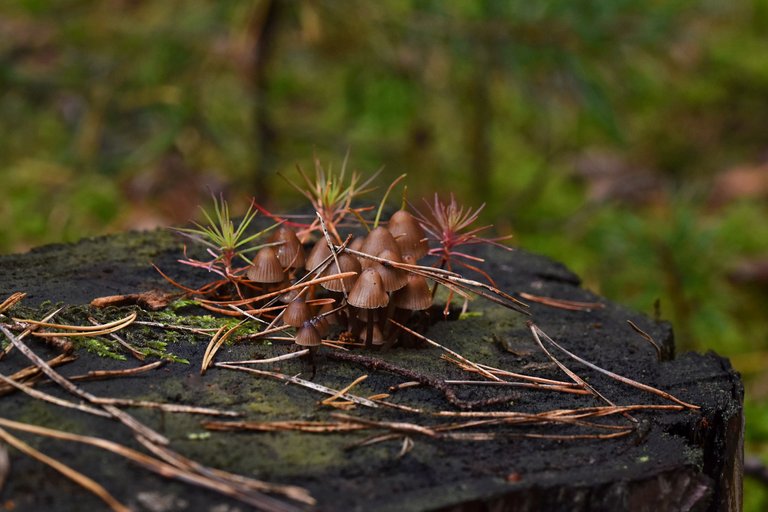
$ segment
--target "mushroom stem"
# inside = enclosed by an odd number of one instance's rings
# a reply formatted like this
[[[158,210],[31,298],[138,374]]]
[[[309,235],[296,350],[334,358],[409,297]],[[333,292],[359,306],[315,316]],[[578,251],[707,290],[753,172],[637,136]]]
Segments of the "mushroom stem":
[[[373,345],[372,341],[373,339],[374,315],[374,309],[367,309],[367,315],[366,334],[365,345],[366,349],[371,349]]]

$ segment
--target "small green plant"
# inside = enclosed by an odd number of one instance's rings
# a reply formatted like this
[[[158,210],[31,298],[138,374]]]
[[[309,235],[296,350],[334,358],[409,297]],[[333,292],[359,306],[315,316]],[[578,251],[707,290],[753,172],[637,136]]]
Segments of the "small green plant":
[[[234,278],[238,273],[233,266],[235,260],[240,257],[246,265],[252,264],[245,254],[259,249],[265,245],[250,245],[279,224],[274,224],[254,234],[247,235],[247,231],[258,212],[251,205],[236,228],[231,218],[229,205],[223,198],[212,195],[214,206],[214,215],[209,214],[204,208],[200,208],[207,222],[205,225],[195,222],[195,228],[174,228],[175,231],[205,246],[213,259],[206,262],[194,260],[188,257],[180,262],[188,265],[203,268],[219,274],[226,279]]]
[[[300,166],[296,167],[306,186],[302,187],[285,177],[286,181],[308,200],[313,210],[319,214],[330,233],[338,244],[343,241],[338,230],[349,215],[359,215],[370,208],[352,208],[354,200],[367,193],[371,192],[376,187],[369,187],[380,173],[381,169],[364,181],[356,171],[347,176],[348,153],[338,173],[334,172],[329,166],[327,173],[318,159],[315,157],[315,175],[313,181]],[[289,223],[292,227],[297,228],[297,235],[302,242],[306,242],[311,234],[320,231],[320,220],[313,216],[311,223]],[[260,205],[259,209],[273,217],[278,219]]]

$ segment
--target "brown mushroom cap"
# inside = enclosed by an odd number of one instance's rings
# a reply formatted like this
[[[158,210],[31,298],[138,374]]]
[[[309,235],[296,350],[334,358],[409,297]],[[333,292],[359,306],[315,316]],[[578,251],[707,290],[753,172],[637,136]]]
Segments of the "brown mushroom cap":
[[[394,291],[406,286],[407,278],[407,272],[403,270],[392,267],[392,266],[376,262],[372,267],[380,274],[385,291],[390,292]],[[380,253],[377,256],[383,259],[399,263],[403,262],[401,257],[393,251],[389,250],[385,250]]]
[[[372,309],[384,307],[388,304],[389,298],[384,288],[380,274],[374,268],[369,268],[362,272],[353,286],[348,298],[348,303],[355,307],[363,309]]]
[[[359,236],[355,238],[354,238],[350,244],[349,243],[348,248],[357,251],[361,251],[363,245],[365,241],[365,237],[363,236]]]
[[[301,346],[310,347],[321,345],[321,337],[317,329],[313,326],[311,322],[307,321],[299,328],[295,336],[295,343]]]
[[[283,269],[273,248],[271,247],[264,247],[257,252],[253,261],[253,265],[248,269],[247,274],[248,279],[257,283],[278,283],[283,281],[285,277]]]
[[[276,231],[272,237],[272,242],[283,242],[279,245],[275,246],[276,253],[279,261],[284,268],[303,268],[305,261],[305,256],[303,247],[294,231],[286,226],[280,226]]]
[[[331,324],[328,320],[328,317],[322,316],[316,316],[310,321],[315,327],[321,336],[326,336],[330,329]]]
[[[379,226],[368,234],[361,248],[361,252],[375,256],[386,250],[390,250],[396,253],[400,256],[400,251],[394,238],[390,232],[384,226]],[[373,260],[365,259],[361,262],[363,269],[373,265]]]
[[[412,254],[417,259],[422,257],[427,254],[429,247],[426,238],[426,234],[416,219],[408,212],[404,210],[399,210],[393,214],[388,223],[387,228],[393,236],[403,256],[407,254]]]
[[[300,327],[311,318],[311,312],[303,296],[299,296],[289,303],[284,312],[282,318],[284,323],[292,327]]]
[[[322,274],[322,276],[329,276],[347,272],[356,272],[358,275],[361,271],[361,265],[358,259],[350,254],[344,253],[337,256],[338,264],[337,268],[336,261],[332,261],[328,267]],[[331,291],[340,292],[343,290],[349,291],[353,286],[358,277],[356,275],[341,279],[326,281],[320,284],[322,287]],[[339,266],[341,270],[338,273]],[[344,286],[342,288],[342,280]]]
[[[320,238],[315,244],[311,250],[305,261],[306,269],[311,272],[315,270],[331,253],[325,238]]]
[[[402,309],[413,311],[419,311],[427,309],[432,305],[433,301],[432,295],[426,280],[424,277],[416,274],[409,274],[407,278],[407,284],[392,296],[392,301],[395,306]]]

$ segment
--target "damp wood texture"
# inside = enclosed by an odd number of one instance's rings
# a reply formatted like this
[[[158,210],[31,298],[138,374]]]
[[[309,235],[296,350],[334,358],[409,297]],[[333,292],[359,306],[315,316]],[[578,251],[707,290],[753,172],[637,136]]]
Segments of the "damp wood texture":
[[[0,398],[1,431],[96,482],[121,505],[133,510],[163,511],[308,510],[328,511],[629,510],[670,510],[723,511],[740,509],[743,429],[742,385],[728,361],[714,354],[676,354],[671,326],[614,304],[581,288],[579,278],[559,263],[519,250],[478,247],[479,266],[494,278],[499,288],[528,304],[529,316],[477,297],[468,303],[467,313],[442,320],[442,307],[433,308],[429,321],[411,346],[382,349],[314,347],[312,357],[292,357],[302,348],[277,336],[254,336],[258,329],[245,324],[224,340],[202,376],[201,363],[218,329],[230,330],[236,323],[184,302],[154,311],[135,295],[152,290],[178,293],[152,266],[153,262],[172,279],[200,287],[212,276],[177,263],[183,243],[167,231],[124,234],[38,248],[25,254],[0,256],[0,302],[18,291],[28,295],[0,318],[10,334],[21,335],[19,320],[39,320],[62,307],[50,323],[97,326],[136,316],[128,326],[96,337],[48,338],[27,334],[22,343],[46,362],[72,348],[71,356],[53,369],[90,397],[118,399],[113,406],[159,436],[154,444],[98,403],[90,403],[101,415],[48,402],[4,384]],[[15,446],[3,437],[7,457],[0,506],[7,510],[70,511],[118,507]],[[17,347],[0,361],[2,376],[15,376],[32,389],[86,406],[87,401],[48,381]],[[105,440],[141,453],[195,477],[160,474],[103,447],[42,435],[19,424]],[[664,392],[660,395],[619,381],[581,361]],[[257,480],[256,488],[222,477],[215,469]],[[120,295],[128,299],[90,306],[94,299]],[[125,400],[158,403],[177,407],[135,407]],[[215,409],[220,415],[184,412],[186,407]],[[141,371],[126,372],[164,359],[173,360]],[[239,363],[259,359],[273,360],[264,364]]]

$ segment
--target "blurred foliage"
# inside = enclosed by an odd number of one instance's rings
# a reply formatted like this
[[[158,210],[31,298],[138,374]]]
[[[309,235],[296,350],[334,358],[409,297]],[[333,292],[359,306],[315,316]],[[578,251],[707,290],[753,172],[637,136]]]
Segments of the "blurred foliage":
[[[768,0],[721,2],[713,0],[461,1],[181,0],[5,0],[0,9],[0,252],[20,250],[42,243],[129,228],[186,222],[213,191],[224,191],[241,209],[252,195],[280,210],[293,207],[299,199],[276,171],[296,180],[294,163],[308,164],[313,154],[338,166],[350,147],[354,166],[365,173],[386,165],[383,181],[406,171],[412,201],[435,190],[454,192],[470,205],[488,204],[484,214],[502,230],[513,230],[520,246],[561,259],[584,277],[586,285],[612,299],[652,314],[658,298],[662,316],[674,322],[681,349],[713,349],[730,356],[746,377],[750,415],[747,439],[751,450],[768,458],[768,432],[758,424],[766,414],[768,330],[764,312],[768,295],[768,270],[758,271],[768,259],[768,146],[763,125],[768,109]],[[752,511],[768,507],[765,492],[755,492],[747,501]]]

